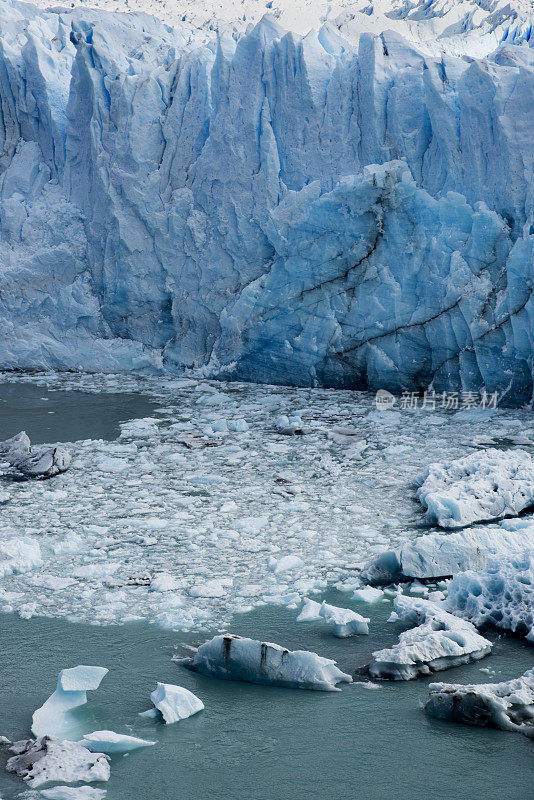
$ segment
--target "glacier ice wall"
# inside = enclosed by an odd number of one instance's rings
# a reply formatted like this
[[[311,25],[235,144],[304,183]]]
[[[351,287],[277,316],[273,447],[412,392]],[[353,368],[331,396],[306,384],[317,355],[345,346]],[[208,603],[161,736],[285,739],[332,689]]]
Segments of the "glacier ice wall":
[[[534,51],[526,40],[516,45],[505,42],[486,58],[429,55],[394,32],[361,35],[351,44],[328,24],[304,37],[284,31],[268,16],[242,35],[193,33],[140,14],[123,15],[83,10],[47,12],[10,0],[0,10],[0,368],[193,371],[207,376],[277,383],[375,388],[498,391],[517,403],[532,398],[534,315]]]

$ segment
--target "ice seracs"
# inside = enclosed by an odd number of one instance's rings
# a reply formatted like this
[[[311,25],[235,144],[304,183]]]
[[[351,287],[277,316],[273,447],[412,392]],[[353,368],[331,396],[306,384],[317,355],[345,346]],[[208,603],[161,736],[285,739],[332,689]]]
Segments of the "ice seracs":
[[[429,685],[429,697],[425,705],[425,710],[431,717],[474,726],[487,726],[509,731],[518,732],[534,739],[534,668],[520,677],[509,681],[491,684],[459,684],[433,683]]]
[[[344,682],[353,682],[351,676],[341,671],[333,660],[322,657],[312,652],[300,650],[292,651],[275,644],[227,634],[217,636],[200,646],[196,654],[185,665],[203,674],[226,680],[233,680],[291,688],[308,689],[323,691],[339,691],[336,684]]]
[[[50,447],[45,446],[31,447],[30,440],[26,433],[23,431],[13,437],[0,443],[0,461],[5,461],[15,470],[30,478],[51,477],[67,470],[71,462],[71,457],[66,448],[60,446]]]
[[[45,736],[38,738],[18,741],[9,749],[16,754],[8,760],[6,769],[17,774],[25,780],[31,788],[38,788],[47,784],[57,782],[67,783],[108,781],[110,774],[110,766],[107,756],[102,753],[92,753],[85,747],[75,742],[58,740]]]
[[[414,579],[433,579],[451,576],[459,571],[483,569],[490,556],[515,554],[530,548],[534,549],[534,525],[527,522],[510,531],[506,528],[465,530],[456,533],[424,535],[381,553],[368,563],[360,575],[362,579],[372,584],[379,584]]]
[[[471,622],[478,627],[488,625],[526,637],[530,641],[534,642],[534,549],[520,554],[489,558],[485,568],[479,571],[468,570],[455,575],[449,586],[446,607],[451,612]]]
[[[422,505],[427,509],[426,518],[428,522],[447,528],[463,527],[478,521],[486,521],[516,515],[534,504],[534,461],[528,452],[518,449],[509,451],[489,449],[472,453],[467,456],[447,462],[430,464],[416,481],[418,488],[416,494]]]
[[[488,655],[491,650],[491,642],[480,635],[473,625],[448,613],[439,605],[430,601],[400,595],[395,598],[394,607],[399,620],[416,626],[400,634],[399,640],[393,647],[374,652],[369,667],[369,674],[374,678],[394,680],[409,680],[451,667],[476,661]]]
[[[154,708],[140,714],[141,716],[150,717],[162,717],[166,724],[171,724],[191,716],[204,709],[204,704],[199,698],[186,688],[180,686],[158,682],[157,687],[150,695]]]
[[[32,722],[32,731],[36,737],[48,736],[60,739],[76,737],[76,724],[69,712],[87,702],[86,691],[97,689],[109,669],[101,667],[80,665],[75,667],[62,670],[59,675],[56,690],[39,709],[34,712]]]
[[[370,619],[365,617],[350,609],[337,607],[326,603],[326,602],[319,603],[311,599],[306,598],[300,613],[297,618],[297,622],[323,621],[330,626],[334,635],[340,638],[345,638],[357,634],[368,634]]]
[[[92,752],[111,754],[126,753],[143,747],[156,745],[155,742],[132,736],[118,733],[108,730],[101,730],[86,734],[83,737],[78,743]]]

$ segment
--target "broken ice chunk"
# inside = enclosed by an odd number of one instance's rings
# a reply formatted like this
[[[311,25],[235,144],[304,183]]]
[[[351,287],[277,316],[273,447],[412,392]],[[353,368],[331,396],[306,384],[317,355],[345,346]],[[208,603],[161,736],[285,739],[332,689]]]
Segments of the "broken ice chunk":
[[[39,709],[34,712],[32,723],[32,731],[38,738],[46,735],[61,738],[70,738],[71,734],[76,735],[75,725],[69,712],[87,702],[86,690],[94,690],[98,688],[102,679],[107,674],[108,669],[96,666],[80,666],[62,670],[59,676],[56,690]]]
[[[368,587],[356,589],[353,594],[353,599],[368,603],[373,603],[380,599],[384,596],[384,592],[382,590],[369,586]]]
[[[87,786],[74,787],[68,786],[57,786],[46,789],[40,789],[40,796],[48,800],[104,800],[106,794],[105,790]]]
[[[189,717],[204,709],[204,704],[199,698],[186,688],[175,685],[162,683],[158,682],[156,690],[153,691],[150,696],[155,708],[141,713],[140,716],[153,717],[161,715],[167,724],[171,724]]]
[[[312,621],[323,621],[332,626],[332,633],[339,638],[345,638],[355,634],[369,634],[369,629],[368,624],[370,620],[350,609],[337,607],[326,603],[324,601],[320,604],[310,599],[305,599],[302,610],[297,618],[297,622]]]
[[[6,767],[7,771],[14,772],[25,780],[33,789],[54,782],[61,782],[65,783],[107,781],[110,775],[109,757],[102,753],[92,753],[86,748],[76,742],[64,741],[44,736],[40,738],[24,740],[15,743],[10,749],[15,755],[8,760]]]
[[[155,742],[128,735],[119,734],[115,732],[107,730],[102,730],[83,735],[83,737],[78,743],[92,752],[98,752],[110,754],[125,753],[142,747],[155,745]]]
[[[415,483],[418,487],[417,496],[423,506],[427,508],[426,519],[430,522],[446,528],[464,527],[477,521],[484,521],[517,515],[524,509],[534,505],[534,461],[529,453],[519,449],[508,451],[489,449],[472,453],[468,456],[440,464],[436,463],[429,465]]]
[[[436,718],[474,726],[488,726],[508,731],[520,732],[534,740],[534,668],[520,677],[506,682],[491,684],[472,684],[468,685],[439,683],[429,684],[430,695],[425,707],[427,714]]]
[[[336,662],[309,651],[291,651],[277,644],[259,641],[232,635],[220,635],[201,645],[194,657],[184,664],[197,671],[223,680],[233,680],[291,688],[309,689],[323,691],[339,691],[335,684],[342,682],[352,683],[352,677],[337,668]]]
[[[450,614],[439,605],[426,600],[399,595],[394,601],[396,614],[399,620],[418,626],[401,633],[397,643],[391,648],[374,652],[369,668],[370,677],[394,680],[408,680],[434,672],[481,659],[491,652],[491,642],[480,635],[471,624]]]
[[[58,446],[54,447],[43,446],[35,448],[31,447],[30,440],[26,433],[23,431],[15,436],[0,443],[0,458],[7,462],[13,468],[27,477],[51,477],[66,470],[69,466],[71,461],[70,453],[63,447]]]

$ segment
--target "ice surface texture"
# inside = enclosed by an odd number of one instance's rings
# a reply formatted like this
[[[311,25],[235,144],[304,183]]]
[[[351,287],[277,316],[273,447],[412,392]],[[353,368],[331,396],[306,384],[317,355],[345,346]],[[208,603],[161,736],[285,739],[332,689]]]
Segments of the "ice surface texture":
[[[463,527],[478,521],[492,520],[515,515],[534,504],[534,462],[530,454],[519,449],[508,451],[488,449],[443,464],[435,463],[427,467],[416,483],[420,485],[416,495],[427,511],[426,517],[429,522],[447,528]]]
[[[531,48],[521,45],[522,16],[505,42],[484,59],[435,56],[391,31],[375,36],[357,29],[350,42],[327,26],[304,37],[284,31],[269,17],[241,36],[194,34],[186,24],[172,29],[148,17],[84,11],[38,12],[7,0],[0,10],[1,96],[0,139],[0,262],[2,269],[0,348],[2,366],[109,370],[196,370],[215,377],[310,385],[414,388],[499,390],[518,403],[532,396],[532,191],[534,88]]]
[[[231,635],[219,635],[202,645],[187,665],[193,669],[204,674],[227,680],[239,680],[247,682],[277,686],[325,691],[339,691],[335,684],[342,682],[352,682],[351,676],[339,670],[334,661],[308,651],[290,651],[276,644],[258,641]]]
[[[489,625],[524,636],[530,641],[534,641],[534,549],[517,555],[489,558],[485,570],[464,572],[456,574],[450,584],[446,605],[451,612],[468,620],[477,626]]]
[[[439,605],[426,600],[399,595],[395,600],[395,609],[400,620],[418,626],[401,633],[397,644],[391,648],[375,652],[369,667],[371,677],[395,680],[408,680],[437,671],[478,660],[489,654],[491,650],[491,642],[479,635],[473,625],[448,613]]]
[[[425,707],[426,712],[433,717],[470,725],[495,727],[503,730],[520,732],[534,739],[534,668],[520,677],[509,681],[493,684],[481,684],[467,685],[440,683],[429,684],[430,695]]]

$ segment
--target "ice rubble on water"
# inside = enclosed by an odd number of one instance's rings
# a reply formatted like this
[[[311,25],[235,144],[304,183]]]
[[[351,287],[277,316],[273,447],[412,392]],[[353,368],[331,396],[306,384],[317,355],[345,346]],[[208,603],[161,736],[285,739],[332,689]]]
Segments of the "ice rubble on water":
[[[489,449],[444,463],[435,463],[428,466],[417,480],[418,489],[416,494],[422,505],[427,508],[426,519],[430,522],[446,528],[456,528],[466,526],[478,521],[494,520],[508,516],[516,516],[523,510],[534,504],[534,462],[531,455],[524,450],[516,449],[509,451]]]
[[[154,746],[156,742],[143,739],[138,737],[122,734],[107,730],[101,730],[92,732],[84,735],[78,743],[92,752],[104,753],[109,754],[127,753],[140,748],[148,746]]]
[[[204,704],[199,698],[186,688],[175,685],[158,682],[157,687],[150,695],[154,708],[145,712],[141,712],[140,716],[157,718],[160,715],[167,724],[171,724],[191,716],[204,709]]]
[[[189,667],[203,674],[226,680],[232,680],[290,688],[309,689],[321,691],[340,691],[335,684],[352,681],[351,676],[341,671],[333,660],[322,657],[310,651],[291,651],[277,644],[259,641],[232,635],[219,635],[200,646],[197,652],[187,663]]]
[[[46,736],[35,739],[21,740],[9,748],[16,754],[8,760],[6,769],[20,776],[34,789],[54,782],[73,783],[82,782],[87,783],[109,780],[110,768],[108,757],[102,753],[92,753],[85,747],[75,742],[57,740]]]
[[[40,545],[36,540],[29,537],[20,537],[16,536],[0,542],[0,577],[4,577],[15,574],[20,574],[25,573],[42,566],[43,562]]]
[[[416,626],[400,634],[399,640],[393,647],[375,652],[369,666],[370,677],[393,680],[409,680],[438,671],[479,660],[491,652],[491,642],[480,635],[472,624],[449,613],[440,605],[427,600],[400,595],[395,598],[394,607],[399,620]]]
[[[449,586],[446,606],[452,613],[470,621],[478,627],[488,625],[524,636],[530,641],[534,642],[534,549],[520,554],[503,557],[489,558],[484,570],[461,572],[455,575]]]
[[[30,478],[51,477],[67,470],[71,462],[71,456],[67,449],[61,446],[49,447],[45,446],[31,447],[30,439],[24,431],[23,431],[13,437],[0,443],[0,461],[4,461],[15,470]]]
[[[468,685],[440,683],[429,684],[430,695],[425,705],[426,713],[436,718],[469,725],[494,727],[507,731],[520,732],[534,740],[534,668],[520,677],[506,682],[490,684],[474,684]]]
[[[108,670],[102,667],[81,665],[76,667],[62,670],[59,675],[56,690],[39,709],[34,712],[32,722],[32,731],[36,737],[48,736],[59,738],[72,738],[71,735],[76,735],[76,724],[72,719],[70,712],[87,702],[86,691],[97,689]]]
[[[496,529],[487,529],[483,528],[446,534],[432,534],[424,535],[381,553],[372,560],[360,574],[361,578],[370,583],[388,583],[416,578],[421,579],[431,579],[451,576],[458,572],[468,570],[479,570],[485,568],[489,556],[508,556],[521,553],[528,548],[534,549],[534,524],[525,522],[510,530],[507,525]]]
[[[297,620],[299,622],[322,621],[331,626],[333,634],[340,638],[344,638],[357,634],[368,634],[370,619],[365,617],[350,609],[337,607],[326,603],[326,602],[319,603],[311,599],[306,598]]]
[[[531,398],[534,303],[531,290],[533,246],[532,143],[534,73],[528,7],[509,10],[480,34],[488,46],[479,48],[472,18],[454,19],[457,30],[450,48],[432,41],[443,10],[419,9],[433,34],[409,42],[417,26],[395,14],[379,17],[390,29],[373,35],[374,18],[360,12],[346,25],[323,25],[303,36],[283,29],[272,16],[232,31],[197,30],[179,22],[173,28],[147,16],[80,9],[43,11],[8,0],[0,8],[1,82],[0,264],[2,269],[0,348],[2,367],[98,370],[194,371],[205,376],[277,383],[407,389],[499,391],[519,404]]]

